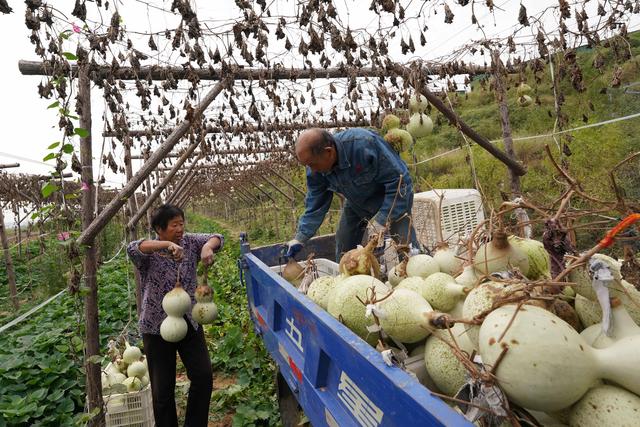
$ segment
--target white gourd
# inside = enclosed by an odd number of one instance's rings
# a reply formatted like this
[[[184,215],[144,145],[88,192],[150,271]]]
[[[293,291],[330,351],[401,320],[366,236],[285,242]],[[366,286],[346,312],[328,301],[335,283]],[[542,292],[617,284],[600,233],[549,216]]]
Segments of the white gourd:
[[[110,386],[112,386],[116,384],[120,384],[127,379],[126,375],[122,373],[118,372],[116,373],[112,373],[108,374],[108,379]]]
[[[522,306],[516,315],[517,306],[507,305],[495,310],[487,316],[480,329],[479,339],[480,353],[485,364],[493,366],[505,347],[509,348],[495,371],[501,387],[512,401],[524,407],[547,412],[563,409],[575,403],[600,378],[617,384],[636,394],[640,392],[640,345],[640,335],[623,338],[607,349],[595,349],[589,346],[571,326],[548,311],[536,306]],[[497,340],[504,334],[502,341]]]
[[[463,268],[462,273],[455,277],[455,281],[459,284],[468,288],[474,287],[477,283],[479,278],[473,266],[474,265],[468,265]]]
[[[146,375],[141,378],[141,382],[142,388],[146,387],[149,383],[150,382],[149,379],[148,375]]]
[[[408,277],[402,280],[395,288],[398,289],[406,289],[411,290],[421,295],[422,295],[425,283],[423,278],[419,276],[413,277]]]
[[[430,255],[424,254],[419,254],[413,256],[409,258],[406,266],[406,273],[408,277],[420,277],[425,278],[434,273],[440,271],[437,263]]]
[[[451,249],[447,243],[441,243],[438,247],[433,256],[433,258],[438,265],[441,272],[451,275],[459,274],[463,267],[463,260],[457,257],[456,256],[456,252],[452,247]]]
[[[500,283],[491,281],[481,284],[471,290],[464,301],[462,312],[462,317],[467,320],[472,320],[477,316],[492,308],[495,297],[499,296],[506,286]],[[476,325],[466,325],[465,327],[469,339],[476,349],[478,348],[478,336],[480,327]]]
[[[596,294],[592,287],[592,281],[587,269],[589,268],[588,263],[574,269],[569,274],[569,281],[575,283],[573,287],[576,293],[590,300],[596,300]],[[607,255],[597,253],[591,256],[593,258],[605,262],[610,268],[610,270],[614,278],[613,283],[610,284],[610,289],[614,288],[621,289],[619,285],[621,280],[620,263]],[[610,296],[617,296],[615,292]]]
[[[125,379],[122,383],[122,384],[126,386],[128,392],[133,392],[141,390],[142,386],[141,380],[139,378],[135,377],[130,377]]]
[[[447,330],[438,330],[433,332],[426,342],[424,354],[425,365],[429,376],[443,393],[449,396],[454,396],[466,381],[467,372],[464,366],[456,356],[448,343],[452,343],[452,340]],[[473,352],[473,345],[467,337],[465,330],[464,325],[457,323],[450,329],[453,335],[459,348],[469,355]]]
[[[428,320],[426,313],[433,311],[429,303],[417,293],[407,289],[402,289],[396,288],[390,296],[386,298],[377,305],[384,315],[379,318],[380,325],[387,334],[399,342],[408,343],[414,343],[422,340],[429,335]]]
[[[479,275],[487,276],[492,273],[510,270],[516,267],[526,277],[529,269],[529,263],[527,255],[515,245],[510,244],[507,234],[500,231],[495,231],[491,241],[481,245],[476,252],[474,259],[474,266]]]
[[[184,318],[180,317],[171,316],[167,316],[161,324],[160,329],[160,333],[163,339],[168,342],[177,342],[183,339],[187,335],[188,326]]]
[[[424,280],[424,284],[422,296],[437,310],[446,312],[454,308],[457,302],[462,299],[466,295],[464,286],[458,284],[453,277],[446,273],[438,272],[429,276]]]
[[[600,427],[605,426],[628,427],[633,427],[637,426],[640,420],[640,397],[621,388],[610,385],[602,385],[591,389],[571,408],[569,418],[569,425],[572,427]]]
[[[125,363],[130,364],[134,362],[139,360],[142,356],[142,352],[139,348],[135,346],[131,346],[126,340],[125,342],[125,350],[122,355],[122,359]]]
[[[630,316],[626,309],[621,303],[619,299],[614,299],[612,302],[612,319],[610,336],[605,335],[603,331],[600,323],[595,324],[583,330],[580,334],[588,344],[595,348],[604,348],[609,347],[617,341],[628,336],[640,335],[640,328]]]
[[[212,288],[205,284],[204,284],[197,287],[195,294],[196,303],[193,307],[192,312],[192,317],[200,324],[211,324],[218,317],[218,310],[216,305],[213,301],[213,292]]]
[[[177,282],[174,288],[163,297],[162,304],[163,310],[170,316],[182,317],[185,314],[191,309],[191,299],[188,293],[183,289],[181,283]]]
[[[145,375],[147,374],[147,370],[145,366],[142,362],[138,361],[134,361],[131,365],[130,364],[127,370],[127,376],[130,377],[136,377],[141,378]]]
[[[105,389],[111,386],[110,382],[108,374],[107,374],[104,372],[102,372],[101,375],[101,383],[102,389]]]

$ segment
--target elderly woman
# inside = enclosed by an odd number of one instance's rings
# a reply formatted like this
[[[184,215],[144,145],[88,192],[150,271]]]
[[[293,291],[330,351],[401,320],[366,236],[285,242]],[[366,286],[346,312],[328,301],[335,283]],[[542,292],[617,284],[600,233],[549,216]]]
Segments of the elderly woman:
[[[166,204],[161,206],[154,212],[151,224],[157,234],[157,240],[141,239],[130,243],[127,252],[140,273],[142,298],[142,305],[139,323],[147,359],[152,393],[155,422],[157,426],[177,426],[175,398],[176,364],[176,352],[179,354],[191,382],[185,419],[185,426],[206,426],[212,389],[212,367],[202,327],[192,319],[190,312],[185,315],[189,331],[181,341],[174,343],[165,341],[160,334],[160,325],[167,315],[162,308],[162,300],[165,294],[172,290],[177,280],[178,269],[180,275],[179,280],[194,302],[197,263],[201,260],[206,265],[212,264],[214,253],[222,249],[224,238],[219,234],[191,234],[184,231],[185,220],[184,213],[180,208]]]

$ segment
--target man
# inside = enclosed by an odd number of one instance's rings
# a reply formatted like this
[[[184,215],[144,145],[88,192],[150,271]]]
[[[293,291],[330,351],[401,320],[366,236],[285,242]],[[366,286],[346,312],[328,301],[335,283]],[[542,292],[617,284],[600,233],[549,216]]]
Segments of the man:
[[[294,239],[287,244],[287,257],[294,257],[308,240],[315,235],[330,207],[334,193],[339,193],[346,197],[336,235],[336,262],[343,254],[361,243],[368,222],[376,233],[387,229],[395,241],[401,243],[411,242],[415,249],[419,247],[410,219],[413,197],[412,181],[406,166],[389,144],[372,130],[353,128],[333,135],[322,129],[310,129],[303,132],[296,142],[295,149],[297,160],[306,167],[307,192],[304,213],[300,219]]]

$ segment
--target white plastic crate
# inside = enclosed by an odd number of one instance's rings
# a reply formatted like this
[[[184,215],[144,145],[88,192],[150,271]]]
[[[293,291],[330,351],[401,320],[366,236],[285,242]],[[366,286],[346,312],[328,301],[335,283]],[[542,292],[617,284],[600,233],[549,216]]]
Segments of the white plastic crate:
[[[473,189],[443,189],[423,192],[415,194],[412,212],[413,223],[419,243],[432,250],[438,242],[445,241],[456,246],[460,239],[466,238],[478,224],[484,220],[482,200],[478,191]],[[440,195],[444,195],[440,211],[438,209],[440,202]]]
[[[322,258],[313,259],[316,264],[319,277],[326,276],[337,276],[340,274],[339,269],[339,264],[333,261],[326,259]],[[270,266],[270,269],[280,275],[281,275],[285,265]],[[306,261],[301,261],[297,263],[304,268],[306,265]]]
[[[151,387],[148,385],[140,391],[120,394],[115,394],[103,396],[106,408],[105,419],[107,427],[123,427],[127,426],[144,427],[151,427],[155,426],[152,401]]]

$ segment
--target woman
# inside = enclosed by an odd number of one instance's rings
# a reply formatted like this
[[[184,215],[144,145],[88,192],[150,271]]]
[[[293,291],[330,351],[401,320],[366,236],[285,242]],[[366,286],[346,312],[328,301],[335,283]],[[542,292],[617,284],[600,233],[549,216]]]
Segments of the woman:
[[[211,362],[205,341],[203,328],[191,318],[190,311],[186,316],[188,331],[184,339],[176,343],[167,342],[160,336],[160,325],[167,315],[162,308],[162,299],[175,285],[179,266],[180,282],[195,304],[196,272],[197,263],[201,260],[206,266],[211,264],[215,253],[222,248],[225,239],[219,234],[184,234],[184,212],[179,208],[165,203],[154,212],[151,225],[158,235],[156,240],[141,239],[130,243],[127,252],[140,273],[141,283],[142,305],[139,323],[147,359],[152,392],[155,422],[157,426],[178,426],[175,402],[176,356],[177,351],[186,369],[188,377],[191,381],[185,419],[185,426],[198,427],[207,425],[210,399],[212,391],[212,373]]]

